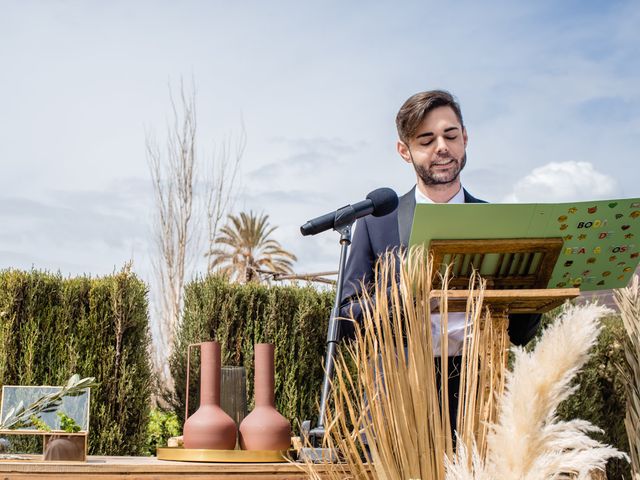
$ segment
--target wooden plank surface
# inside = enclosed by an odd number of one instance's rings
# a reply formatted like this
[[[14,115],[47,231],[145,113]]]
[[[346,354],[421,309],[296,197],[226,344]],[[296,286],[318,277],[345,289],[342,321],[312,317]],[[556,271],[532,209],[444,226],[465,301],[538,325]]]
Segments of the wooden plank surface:
[[[145,479],[237,479],[246,478],[255,480],[268,479],[285,479],[290,480],[308,478],[303,465],[290,463],[260,464],[231,464],[161,461],[153,457],[112,457],[90,456],[86,462],[6,461],[0,461],[0,480],[20,480],[28,478],[49,479],[98,479],[102,480]]]
[[[494,310],[505,310],[509,313],[543,313],[561,305],[564,301],[579,296],[580,292],[578,288],[569,288],[565,289],[525,289],[503,290],[484,290],[483,304]],[[448,310],[452,312],[466,310],[466,305],[469,294],[469,290],[449,290],[447,294],[448,304]],[[431,290],[431,298],[438,299],[442,296],[442,290]],[[474,295],[478,295],[477,290]]]

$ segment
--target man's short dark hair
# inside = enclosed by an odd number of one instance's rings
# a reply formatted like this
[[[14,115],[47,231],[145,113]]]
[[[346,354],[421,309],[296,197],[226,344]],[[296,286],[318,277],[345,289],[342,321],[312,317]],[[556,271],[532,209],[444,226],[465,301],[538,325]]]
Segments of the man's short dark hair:
[[[460,106],[452,94],[444,90],[432,90],[415,94],[405,101],[398,113],[396,119],[396,124],[400,140],[406,143],[414,136],[420,124],[431,110],[444,106],[449,106],[455,113],[462,127],[464,127]]]

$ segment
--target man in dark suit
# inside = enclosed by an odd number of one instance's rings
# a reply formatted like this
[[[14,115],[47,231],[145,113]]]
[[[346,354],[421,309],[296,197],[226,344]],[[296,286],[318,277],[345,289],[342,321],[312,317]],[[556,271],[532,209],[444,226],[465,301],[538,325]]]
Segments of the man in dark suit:
[[[466,149],[468,138],[458,103],[448,91],[435,90],[415,94],[403,104],[396,117],[398,134],[397,151],[404,161],[412,165],[416,175],[416,185],[407,193],[400,198],[397,210],[385,216],[379,217],[368,216],[358,219],[346,268],[341,313],[343,317],[352,316],[361,321],[361,311],[355,299],[360,291],[362,282],[366,285],[371,285],[374,279],[374,265],[379,256],[389,249],[407,247],[416,203],[487,203],[475,198],[462,187],[460,174],[466,163]],[[455,372],[460,363],[460,350],[462,343],[464,315],[450,313],[448,324],[448,352],[439,352],[438,328],[431,328],[435,334],[434,347],[436,356],[447,355],[451,372]],[[526,344],[535,334],[540,322],[540,315],[511,315],[509,319],[509,335],[512,342],[518,345]],[[450,401],[450,415],[454,426],[457,409],[457,387],[460,381],[456,375],[451,375],[449,383]],[[351,336],[354,323],[342,321],[342,336]],[[439,321],[438,315],[432,315],[432,321]]]

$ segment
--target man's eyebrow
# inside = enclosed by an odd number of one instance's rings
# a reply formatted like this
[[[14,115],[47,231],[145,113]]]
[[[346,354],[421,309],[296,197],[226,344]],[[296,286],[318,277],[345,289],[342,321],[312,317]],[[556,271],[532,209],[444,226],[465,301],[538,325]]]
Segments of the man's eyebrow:
[[[422,133],[416,136],[416,138],[420,138],[429,136],[433,136],[434,135],[433,132],[424,132],[426,133]]]
[[[416,138],[420,138],[434,136],[434,133],[432,132],[425,132],[416,136]],[[454,130],[458,130],[460,128],[456,126],[452,126],[445,129],[444,128],[444,133],[447,133]]]

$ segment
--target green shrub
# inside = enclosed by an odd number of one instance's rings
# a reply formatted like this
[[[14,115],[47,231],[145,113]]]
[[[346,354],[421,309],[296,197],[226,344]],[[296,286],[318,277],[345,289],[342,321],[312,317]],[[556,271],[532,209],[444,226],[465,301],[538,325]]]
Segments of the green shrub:
[[[153,409],[150,413],[149,420],[147,425],[145,446],[142,453],[146,455],[155,455],[157,447],[166,447],[169,438],[181,435],[182,432],[178,418],[175,412]]]
[[[170,359],[170,370],[175,382],[175,390],[166,395],[167,399],[174,408],[182,424],[184,420],[186,353],[188,345],[213,339],[222,344],[222,365],[245,366],[247,373],[247,391],[250,409],[253,402],[253,344],[266,342],[275,344],[275,394],[277,407],[281,413],[292,421],[295,429],[299,420],[314,419],[317,415],[317,405],[323,374],[322,360],[324,355],[328,320],[334,296],[333,291],[319,291],[311,287],[283,286],[268,286],[256,284],[231,284],[219,277],[209,277],[191,282],[186,286],[183,323],[176,336],[176,344]],[[199,376],[197,357],[192,364],[190,394],[190,412],[195,411],[199,402],[197,385]]]
[[[81,277],[66,279],[60,275],[37,271],[26,272],[15,270],[0,271],[0,384],[23,385],[62,385],[74,372],[83,377],[93,376],[100,385],[91,391],[89,453],[104,455],[130,455],[139,453],[144,443],[149,406],[151,373],[148,352],[149,341],[146,286],[127,268],[116,274],[100,278]]]

